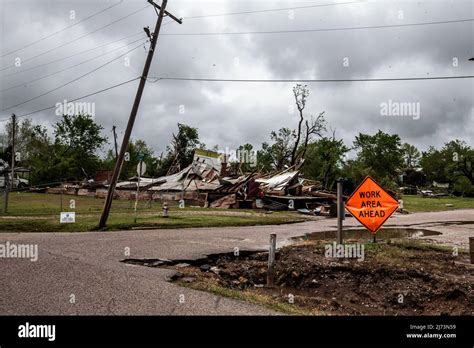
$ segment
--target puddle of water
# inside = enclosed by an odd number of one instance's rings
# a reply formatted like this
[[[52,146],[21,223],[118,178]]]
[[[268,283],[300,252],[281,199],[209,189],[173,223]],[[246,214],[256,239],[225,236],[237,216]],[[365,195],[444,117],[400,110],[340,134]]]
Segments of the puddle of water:
[[[424,229],[402,228],[383,228],[376,233],[377,240],[380,240],[409,238],[417,238],[427,236],[439,235],[442,233]],[[343,238],[346,239],[365,240],[369,241],[373,239],[372,233],[365,229],[347,229],[343,231]],[[303,237],[298,237],[294,239],[318,240],[336,239],[336,231],[325,231],[323,232],[316,232],[307,234]]]
[[[188,264],[194,266],[199,266],[207,264],[210,265],[215,265],[218,260],[223,261],[227,259],[234,259],[238,258],[245,259],[252,257],[261,253],[261,250],[240,250],[238,255],[236,255],[232,252],[212,254],[206,256],[202,258],[192,259],[165,259],[161,258],[153,259],[126,259],[119,261],[129,265],[138,265],[152,267],[161,267],[174,266],[180,264]]]
[[[449,226],[454,225],[469,225],[474,224],[474,221],[447,221],[443,222],[440,222],[441,225]]]
[[[125,259],[120,261],[130,265],[138,265],[152,267],[164,267],[175,266],[179,264],[187,264],[198,267],[204,265],[215,265],[228,260],[239,258],[244,259],[260,259],[265,260],[267,257],[263,249],[261,250],[240,250],[238,256],[232,252],[212,254],[201,258],[193,259],[164,259],[160,258],[154,259]],[[383,228],[377,232],[377,240],[397,239],[408,238],[415,238],[427,236],[440,235],[441,233],[425,229],[409,228]],[[343,238],[347,240],[372,241],[373,236],[367,229],[347,229],[343,231]],[[335,240],[336,236],[336,231],[326,231],[324,232],[315,232],[307,234],[302,237],[294,237],[293,240]]]

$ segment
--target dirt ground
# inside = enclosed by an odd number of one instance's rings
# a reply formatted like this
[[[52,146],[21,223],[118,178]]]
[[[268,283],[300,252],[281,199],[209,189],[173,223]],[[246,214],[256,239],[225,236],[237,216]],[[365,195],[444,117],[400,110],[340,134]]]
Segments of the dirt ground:
[[[327,315],[474,315],[474,267],[468,264],[468,253],[459,253],[456,257],[451,249],[416,241],[407,241],[370,243],[364,244],[365,260],[332,258],[325,257],[325,246],[333,242],[321,240],[307,240],[279,249],[276,258],[275,288],[265,288],[268,252],[241,252],[239,256],[232,254],[211,255],[207,258],[197,260],[159,261],[147,260],[140,262],[131,260],[130,263],[140,263],[147,266],[170,267],[178,271],[170,280],[198,289],[205,290],[211,289],[225,295],[227,290],[235,296],[236,291],[241,294],[240,298],[250,297],[265,304],[277,302],[287,307],[295,307],[296,313]]]

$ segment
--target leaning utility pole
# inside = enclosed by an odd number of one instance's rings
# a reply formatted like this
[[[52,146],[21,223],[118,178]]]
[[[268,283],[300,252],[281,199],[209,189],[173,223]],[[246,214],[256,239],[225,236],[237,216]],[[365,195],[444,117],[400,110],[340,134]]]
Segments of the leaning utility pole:
[[[133,106],[130,114],[128,123],[124,135],[119,154],[116,161],[112,178],[108,190],[102,213],[98,227],[102,229],[106,225],[112,203],[116,185],[121,171],[126,150],[127,149],[131,134],[146,81],[151,64],[157,41],[163,18],[165,15],[171,18],[180,24],[183,22],[165,10],[167,4],[167,0],[162,0],[161,6],[156,4],[151,0],[147,1],[154,6],[155,10],[160,9],[154,31],[150,41],[150,46],[138,88]]]
[[[14,186],[15,179],[14,177],[15,157],[15,150],[16,130],[16,115],[14,114],[13,113],[11,117],[12,119],[12,147],[11,166],[11,190],[13,190]]]
[[[118,155],[118,149],[117,142],[116,127],[114,124],[112,128],[114,138],[115,150],[115,158],[117,161]]]

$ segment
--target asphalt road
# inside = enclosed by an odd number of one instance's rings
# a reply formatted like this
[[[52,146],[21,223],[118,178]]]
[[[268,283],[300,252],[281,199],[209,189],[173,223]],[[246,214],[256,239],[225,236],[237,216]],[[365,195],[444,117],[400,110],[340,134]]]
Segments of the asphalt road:
[[[130,265],[118,262],[125,258],[154,258],[191,259],[214,253],[232,252],[236,246],[241,250],[266,249],[270,233],[276,233],[279,246],[289,243],[289,238],[307,233],[336,229],[336,219],[321,218],[314,221],[287,225],[246,227],[119,231],[115,232],[59,233],[0,233],[0,243],[38,244],[38,259],[35,263],[27,259],[9,258],[0,258],[0,315],[194,315],[262,315],[275,313],[265,308],[247,303],[181,287],[166,281],[166,277],[174,272],[169,270]],[[385,226],[404,226],[425,228],[443,233],[438,236],[426,237],[441,243],[467,247],[469,236],[474,236],[474,210],[457,210],[438,213],[418,213],[407,215],[393,215]],[[346,218],[345,226],[359,226],[354,218]]]

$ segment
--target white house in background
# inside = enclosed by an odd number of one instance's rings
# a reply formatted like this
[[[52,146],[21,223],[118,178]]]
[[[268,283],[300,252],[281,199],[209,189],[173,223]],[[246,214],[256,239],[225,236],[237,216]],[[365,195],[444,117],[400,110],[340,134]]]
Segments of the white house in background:
[[[435,181],[433,181],[432,186],[438,188],[448,189],[449,187],[449,183],[439,183]]]
[[[0,188],[4,188],[5,186],[5,170],[6,172],[9,168],[9,167],[8,163],[0,159]],[[25,188],[29,186],[29,181],[23,178],[20,178],[18,174],[15,169],[15,173],[14,188]],[[11,180],[12,179],[11,174],[12,173],[8,172],[9,180]]]

